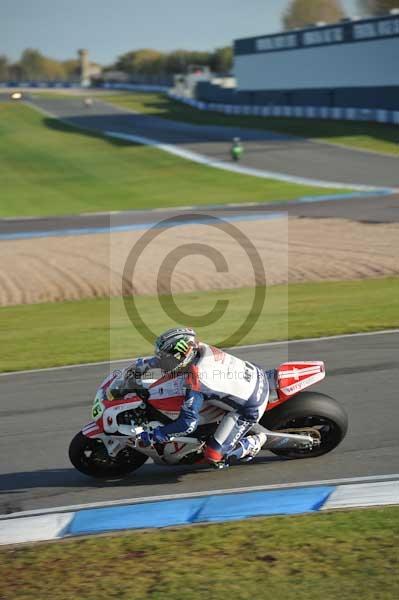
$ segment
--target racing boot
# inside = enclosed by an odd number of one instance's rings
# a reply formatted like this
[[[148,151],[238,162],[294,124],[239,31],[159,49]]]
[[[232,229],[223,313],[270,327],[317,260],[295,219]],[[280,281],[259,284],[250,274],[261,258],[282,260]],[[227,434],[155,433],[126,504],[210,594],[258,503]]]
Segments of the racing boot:
[[[232,453],[236,458],[243,462],[247,462],[252,461],[254,457],[258,454],[265,443],[266,443],[267,437],[265,433],[261,432],[261,433],[244,437],[239,443],[237,448]]]
[[[217,470],[219,470],[227,468],[231,465],[230,464],[227,458],[224,458],[222,461],[216,462],[211,463],[213,468]]]
[[[219,461],[211,461],[211,462],[202,457],[202,458],[196,461],[195,464],[206,464],[217,470],[218,470],[230,467],[230,463],[227,457]]]

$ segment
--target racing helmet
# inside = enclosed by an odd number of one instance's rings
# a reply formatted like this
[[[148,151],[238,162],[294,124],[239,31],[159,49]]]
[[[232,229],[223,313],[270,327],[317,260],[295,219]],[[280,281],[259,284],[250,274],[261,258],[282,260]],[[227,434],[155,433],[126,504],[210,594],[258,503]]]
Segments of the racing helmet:
[[[165,371],[169,372],[178,369],[182,369],[186,367],[195,359],[199,346],[196,332],[190,328],[181,327],[171,329],[158,336],[155,342],[155,353],[160,361],[160,367]]]

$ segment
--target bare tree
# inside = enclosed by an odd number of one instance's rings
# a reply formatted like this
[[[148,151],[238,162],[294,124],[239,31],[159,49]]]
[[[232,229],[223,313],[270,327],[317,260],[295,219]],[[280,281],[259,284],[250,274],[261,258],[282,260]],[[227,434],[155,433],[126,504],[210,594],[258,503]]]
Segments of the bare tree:
[[[283,24],[285,29],[301,28],[314,23],[319,22],[331,23],[336,22],[345,17],[345,13],[342,7],[340,0],[293,0],[283,16]]]
[[[389,13],[390,10],[394,8],[399,8],[399,0],[358,0],[358,4],[359,8],[363,14],[368,15],[377,16]]]

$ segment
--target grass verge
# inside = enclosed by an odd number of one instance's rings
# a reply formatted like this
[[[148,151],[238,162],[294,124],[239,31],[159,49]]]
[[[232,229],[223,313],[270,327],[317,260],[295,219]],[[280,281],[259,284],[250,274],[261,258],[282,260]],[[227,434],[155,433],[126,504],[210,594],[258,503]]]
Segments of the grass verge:
[[[0,217],[59,215],[95,211],[139,209],[191,205],[221,204],[230,202],[290,200],[305,195],[321,195],[338,192],[332,189],[318,188],[235,174],[194,163],[171,155],[154,148],[131,144],[120,140],[108,139],[96,134],[81,131],[38,113],[31,108],[20,104],[0,103]]]
[[[100,600],[110,598],[129,600],[148,598],[155,600],[175,599],[208,600],[230,597],[236,600],[267,597],[279,599],[293,596],[297,600],[307,600],[311,597],[335,599],[390,600],[399,597],[399,556],[397,550],[397,540],[399,532],[399,507],[384,508],[288,517],[277,517],[185,528],[132,533],[5,549],[0,551],[0,595],[3,600],[40,600],[50,597],[54,600],[81,598],[85,600]]]
[[[391,154],[398,156],[399,133],[397,126],[390,124],[336,120],[264,117],[223,115],[215,112],[203,112],[189,106],[177,102],[162,94],[132,93],[123,92],[105,96],[103,100],[131,110],[158,116],[163,118],[200,124],[211,124],[246,127],[269,130],[356,148]]]
[[[128,319],[121,298],[97,299],[68,302],[4,307],[0,309],[0,334],[3,351],[0,358],[0,372],[120,358],[151,352],[151,344],[145,341]],[[267,290],[266,303],[254,327],[239,343],[246,344],[285,339],[295,339],[399,327],[399,278],[385,278],[384,279],[296,284],[272,287]],[[197,328],[201,336],[209,342],[217,344],[245,320],[254,297],[254,290],[250,288],[232,290],[181,294],[173,297],[180,309],[190,315],[204,315],[213,309],[217,300],[229,300],[229,306],[224,316],[214,324]],[[165,314],[156,297],[143,296],[136,298],[139,313],[155,333],[175,324]]]

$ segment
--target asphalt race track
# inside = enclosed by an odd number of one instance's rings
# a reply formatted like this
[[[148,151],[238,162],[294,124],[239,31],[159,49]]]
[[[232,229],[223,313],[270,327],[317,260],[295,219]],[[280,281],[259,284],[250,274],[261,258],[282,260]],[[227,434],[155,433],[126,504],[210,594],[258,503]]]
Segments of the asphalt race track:
[[[278,212],[294,216],[314,218],[343,218],[368,223],[386,223],[399,221],[399,195],[357,197],[324,201],[313,201],[309,203],[298,203],[294,202],[250,205],[245,205],[233,208],[225,206],[215,207],[204,207],[192,209],[181,209],[149,211],[136,210],[109,214],[91,214],[49,217],[40,217],[32,219],[17,218],[13,219],[0,219],[0,236],[22,233],[48,232],[84,229],[92,229],[152,223],[156,223],[176,215],[191,222],[193,213],[205,216],[211,215],[221,218],[225,218],[242,215],[247,216],[255,213],[260,216]]]
[[[385,187],[399,185],[398,158],[345,149],[264,131],[226,127],[192,125],[129,112],[96,99],[92,107],[87,109],[80,98],[35,98],[30,101],[41,110],[78,126],[96,130],[101,132],[111,130],[154,138],[169,143],[173,143],[224,160],[229,160],[229,147],[232,137],[239,135],[245,142],[245,154],[242,163],[249,166],[306,177]],[[179,214],[186,215],[189,221],[192,212],[225,217],[251,213],[285,212],[293,216],[320,218],[345,218],[370,223],[395,222],[399,220],[399,194],[373,197],[370,193],[365,196],[306,203],[267,203],[261,206],[246,205],[234,208],[226,206],[184,210],[131,211],[114,214],[91,214],[29,219],[0,219],[0,236],[21,232],[42,232],[72,229],[101,228],[112,226],[147,223],[151,223]]]
[[[266,453],[253,463],[219,471],[208,468],[177,468],[146,465],[123,481],[111,483],[95,482],[75,471],[68,461],[67,450],[71,438],[90,419],[91,403],[97,385],[114,365],[85,366],[0,376],[3,403],[0,412],[0,514],[18,511],[92,502],[249,486],[398,473],[399,469],[399,453],[397,384],[399,333],[350,337],[248,348],[235,351],[242,357],[270,367],[289,359],[323,359],[327,367],[327,379],[315,388],[332,395],[343,403],[349,413],[350,429],[347,438],[339,448],[324,457],[290,462]],[[101,131],[112,130],[155,138],[216,157],[226,159],[231,138],[238,134],[246,142],[245,165],[322,179],[377,186],[399,186],[399,172],[397,158],[364,153],[253,130],[188,125],[130,113],[96,100],[92,109],[85,108],[81,99],[34,100],[41,108],[76,125]],[[220,216],[287,211],[292,215],[322,218],[337,217],[369,222],[398,222],[399,195],[390,195],[301,204],[285,203],[260,206],[201,208],[202,213]],[[33,219],[0,219],[0,234],[80,228],[91,228],[152,222],[178,214],[188,215],[193,211],[134,211],[112,215],[103,214]]]
[[[76,126],[103,132],[109,131],[136,135],[171,144],[221,160],[229,160],[229,150],[232,138],[238,136],[244,141],[245,152],[241,162],[244,166],[284,173],[289,175],[349,184],[361,184],[382,187],[399,187],[399,176],[398,161],[396,157],[363,152],[327,144],[316,143],[300,138],[272,132],[230,127],[196,125],[130,112],[96,99],[91,108],[85,107],[81,98],[60,98],[56,99],[36,97],[30,102],[47,113],[63,119]]]
[[[0,412],[0,457],[0,514],[23,510],[38,509],[82,503],[238,487],[319,480],[334,478],[390,474],[399,472],[399,439],[397,427],[399,420],[399,404],[397,399],[398,353],[399,332],[289,343],[289,359],[321,359],[326,362],[327,379],[315,388],[339,399],[349,413],[350,429],[344,442],[332,453],[320,458],[293,461],[283,460],[266,452],[253,463],[232,467],[223,471],[215,471],[208,467],[190,468],[159,467],[149,463],[120,483],[98,483],[78,473],[68,462],[67,450],[70,439],[90,418],[91,404],[95,389],[110,369],[108,365],[86,366],[0,376],[3,402]],[[287,345],[281,344],[236,350],[236,354],[270,367],[287,359]]]

